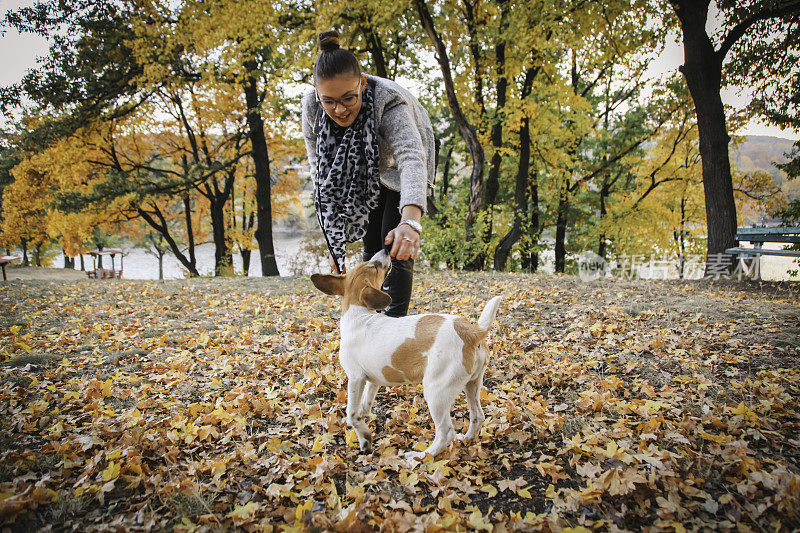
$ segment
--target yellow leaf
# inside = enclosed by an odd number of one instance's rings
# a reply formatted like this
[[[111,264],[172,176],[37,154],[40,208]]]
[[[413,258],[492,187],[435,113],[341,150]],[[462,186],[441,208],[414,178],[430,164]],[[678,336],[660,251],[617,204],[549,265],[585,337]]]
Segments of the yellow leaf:
[[[198,530],[198,526],[192,522],[188,517],[182,517],[181,522],[181,526],[176,526],[176,530],[186,531],[189,533],[193,533]]]
[[[314,499],[309,499],[304,503],[297,507],[295,512],[296,520],[301,520],[307,511],[311,511],[314,503]]]
[[[109,380],[101,381],[100,390],[103,397],[106,397],[111,396],[112,392],[111,393],[112,379],[107,379]]]
[[[416,472],[412,473],[411,475],[405,476],[403,471],[400,477],[401,483],[409,487],[413,487],[419,483],[419,478]]]
[[[529,493],[528,489],[524,488],[518,488],[517,490],[517,494],[522,497],[525,498],[530,499],[531,497],[530,493]]]
[[[249,502],[244,505],[236,506],[233,511],[232,511],[225,516],[232,519],[238,525],[251,521],[253,516],[259,507],[256,502]],[[313,504],[313,500],[309,501]]]
[[[480,510],[476,508],[470,515],[468,520],[468,524],[477,530],[481,530],[492,531],[494,526],[489,522],[485,520]]]
[[[353,448],[359,448],[358,439],[355,431],[351,429],[347,431],[346,438],[346,443],[348,447]]]
[[[483,486],[478,490],[480,490],[487,493],[490,498],[495,496],[498,493],[497,488],[492,485],[488,484]]]
[[[364,499],[365,492],[364,487],[360,485],[355,487],[348,484],[346,485],[347,489],[347,497],[352,498],[359,502]]]
[[[21,326],[19,325],[14,325],[10,327],[9,330],[13,335],[17,335],[21,328]]]
[[[108,467],[104,470],[102,478],[104,482],[107,482],[118,477],[121,469],[121,464],[113,461],[109,463]]]
[[[212,426],[208,425],[204,425],[200,427],[197,433],[198,440],[206,440],[209,436],[218,437],[219,435],[218,431]]]
[[[226,463],[220,460],[213,461],[212,470],[212,474],[215,476],[220,476],[226,472]]]
[[[122,456],[122,454],[121,450],[117,449],[106,453],[106,459],[110,461],[114,461]]]
[[[458,518],[453,514],[448,514],[438,519],[437,525],[441,527],[446,529],[450,528],[456,520]]]
[[[209,342],[210,338],[208,334],[204,332],[200,336],[197,340],[197,344],[205,347]]]
[[[725,443],[731,437],[724,435],[713,435],[706,432],[702,432],[701,435],[702,438],[721,444]]]
[[[449,459],[445,459],[438,461],[433,461],[427,465],[428,472],[435,472],[436,470],[441,468],[442,475],[445,476],[449,475],[451,470],[446,464],[449,463]]]

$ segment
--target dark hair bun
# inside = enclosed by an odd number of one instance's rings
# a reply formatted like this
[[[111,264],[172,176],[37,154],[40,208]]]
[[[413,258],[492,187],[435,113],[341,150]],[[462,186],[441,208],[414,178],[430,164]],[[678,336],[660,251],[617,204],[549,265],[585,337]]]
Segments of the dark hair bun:
[[[322,52],[327,52],[336,50],[340,48],[340,43],[338,31],[332,30],[330,31],[323,32],[318,35],[318,45]]]

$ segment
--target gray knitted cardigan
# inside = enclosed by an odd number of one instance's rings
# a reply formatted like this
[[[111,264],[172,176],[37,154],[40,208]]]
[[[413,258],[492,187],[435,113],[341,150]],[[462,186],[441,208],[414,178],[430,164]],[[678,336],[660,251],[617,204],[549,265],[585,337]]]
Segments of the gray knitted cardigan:
[[[374,100],[375,122],[378,128],[380,182],[389,189],[400,192],[400,211],[406,205],[417,205],[424,213],[426,209],[426,196],[432,192],[435,169],[435,142],[431,123],[426,111],[419,102],[410,92],[393,81],[368,74],[368,78],[376,82]],[[315,96],[315,89],[311,90],[304,95],[302,102],[302,129],[308,155],[312,179],[316,180],[316,139],[319,114],[325,113]]]

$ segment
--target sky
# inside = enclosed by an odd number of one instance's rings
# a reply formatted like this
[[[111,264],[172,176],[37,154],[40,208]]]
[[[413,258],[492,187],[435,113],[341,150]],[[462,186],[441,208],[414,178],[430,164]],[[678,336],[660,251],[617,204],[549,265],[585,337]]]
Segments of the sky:
[[[28,70],[36,66],[38,57],[44,56],[47,52],[48,44],[46,39],[32,34],[21,34],[11,29],[5,29],[0,36],[0,57],[2,61],[0,68],[0,86],[6,86],[18,83]],[[670,38],[665,49],[647,74],[651,76],[659,76],[676,70],[683,62],[682,45]],[[800,132],[784,130],[753,120],[737,133],[741,135],[765,135],[800,140]],[[738,109],[744,107],[748,102],[746,90],[741,94],[735,89],[725,89],[722,93],[723,102]],[[5,14],[6,11],[32,4],[32,1],[0,0],[0,13]],[[708,29],[713,31],[715,22],[713,11],[709,19]]]

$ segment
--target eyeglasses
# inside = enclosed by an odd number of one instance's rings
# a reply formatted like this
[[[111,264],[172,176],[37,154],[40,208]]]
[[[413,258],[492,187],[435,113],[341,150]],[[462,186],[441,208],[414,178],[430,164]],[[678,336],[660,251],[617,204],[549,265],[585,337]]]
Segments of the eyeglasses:
[[[323,101],[317,92],[317,99],[324,109],[331,111],[336,108],[337,104],[341,104],[344,108],[351,108],[357,104],[360,92],[355,95],[348,95],[338,99],[327,98]],[[361,79],[359,79],[358,87],[354,90],[358,91],[361,86]]]

